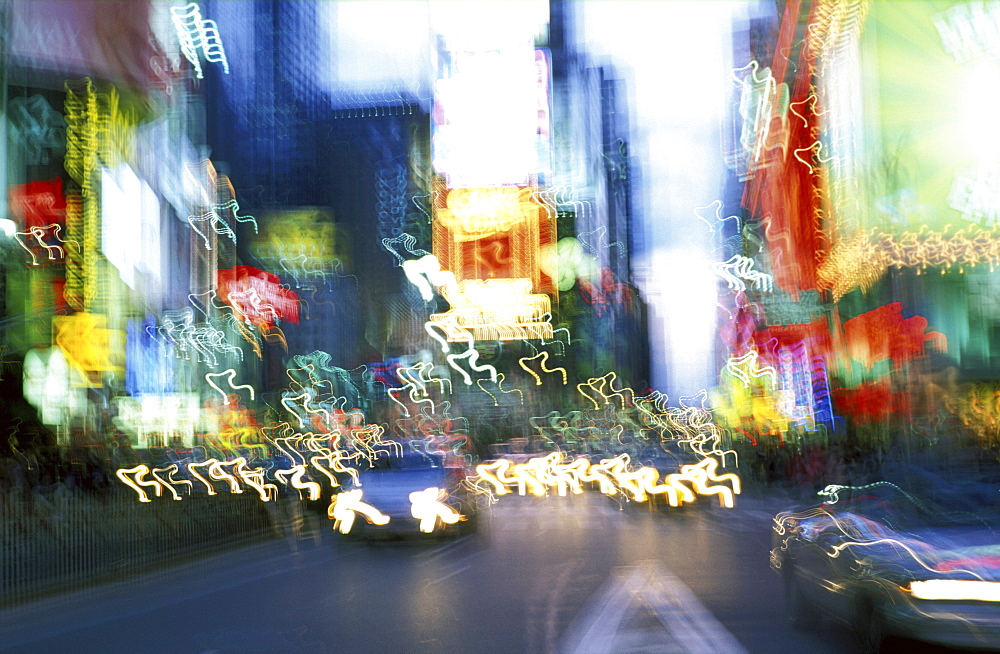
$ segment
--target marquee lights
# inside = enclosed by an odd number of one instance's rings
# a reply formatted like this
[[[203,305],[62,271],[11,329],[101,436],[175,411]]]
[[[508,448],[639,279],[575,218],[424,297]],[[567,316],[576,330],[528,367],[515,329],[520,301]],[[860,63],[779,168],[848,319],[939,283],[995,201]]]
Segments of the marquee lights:
[[[439,209],[435,214],[435,218],[451,230],[458,241],[471,240],[509,231],[511,227],[528,221],[537,214],[538,206],[532,200],[534,189],[529,187],[505,186],[484,188],[460,188],[452,189],[447,192],[447,205]]]
[[[818,269],[818,277],[822,287],[830,290],[836,301],[856,288],[867,291],[890,267],[913,268],[923,272],[930,267],[939,268],[942,274],[953,267],[959,271],[979,265],[989,265],[991,272],[1000,262],[1000,225],[988,229],[974,226],[964,227],[953,232],[948,227],[941,231],[929,231],[925,226],[916,231],[910,231],[895,235],[872,230],[868,232],[858,232],[837,242]]]
[[[448,335],[448,341],[465,341],[465,334],[471,334],[475,340],[516,340],[552,338],[553,332],[550,320],[551,305],[548,295],[531,293],[531,281],[527,279],[489,279],[485,280],[467,280],[442,289],[442,293],[452,306],[448,312],[430,315],[431,324],[452,322],[457,329]]]

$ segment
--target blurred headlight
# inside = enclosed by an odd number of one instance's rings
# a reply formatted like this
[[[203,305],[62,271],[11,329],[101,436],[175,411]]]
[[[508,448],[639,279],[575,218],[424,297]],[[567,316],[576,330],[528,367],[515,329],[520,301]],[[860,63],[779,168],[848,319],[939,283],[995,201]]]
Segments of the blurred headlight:
[[[910,587],[913,597],[926,600],[967,600],[1000,602],[1000,582],[992,582],[968,580],[925,580],[911,582]]]

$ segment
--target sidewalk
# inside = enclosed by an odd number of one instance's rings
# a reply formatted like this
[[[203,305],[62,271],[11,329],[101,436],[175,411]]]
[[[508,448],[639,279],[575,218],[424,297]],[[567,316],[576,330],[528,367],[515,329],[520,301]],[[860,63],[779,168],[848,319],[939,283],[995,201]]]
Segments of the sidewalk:
[[[0,651],[31,651],[30,643],[84,628],[101,625],[128,616],[144,614],[227,588],[239,586],[250,580],[284,574],[300,567],[329,562],[329,548],[324,545],[298,547],[298,551],[292,551],[285,539],[275,539],[249,544],[192,561],[140,574],[125,580],[107,583],[60,594],[0,610]],[[149,595],[154,587],[162,590],[155,598]]]

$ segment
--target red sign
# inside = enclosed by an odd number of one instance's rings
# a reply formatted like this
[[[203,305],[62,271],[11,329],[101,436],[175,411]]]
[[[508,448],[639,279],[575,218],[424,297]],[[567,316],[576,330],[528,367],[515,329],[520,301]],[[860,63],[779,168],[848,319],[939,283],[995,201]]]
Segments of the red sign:
[[[247,265],[239,265],[230,269],[220,269],[217,274],[218,294],[220,299],[230,305],[240,317],[260,327],[273,328],[279,319],[297,324],[299,320],[299,308],[297,294],[281,285],[281,279],[276,275]]]
[[[54,224],[64,225],[66,202],[63,192],[63,182],[61,178],[57,177],[50,180],[36,181],[21,185],[11,185],[8,190],[8,200],[11,214],[20,221],[27,230],[33,227],[44,227]]]

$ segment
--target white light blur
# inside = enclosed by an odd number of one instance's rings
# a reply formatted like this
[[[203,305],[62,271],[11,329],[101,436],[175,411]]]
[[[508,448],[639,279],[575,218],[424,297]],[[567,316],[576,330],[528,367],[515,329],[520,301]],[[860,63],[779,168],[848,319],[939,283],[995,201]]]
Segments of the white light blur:
[[[105,168],[101,172],[102,212],[102,251],[109,262],[117,268],[122,281],[131,288],[135,288],[135,265],[134,248],[141,243],[141,224],[134,208],[141,206],[140,181],[129,166],[123,164],[117,171],[113,172]]]
[[[102,168],[102,215],[104,223],[102,231],[102,250],[108,260],[119,272],[120,279],[133,290],[137,289],[137,273],[143,274],[145,283],[159,285],[161,270],[160,208],[158,197],[149,185],[135,174],[130,166],[123,164],[116,171]]]
[[[711,230],[694,215],[693,209],[721,198],[726,174],[721,136],[730,97],[734,22],[747,7],[745,2],[581,2],[579,20],[580,48],[611,63],[627,83],[632,122],[631,151],[641,172],[641,187],[636,202],[645,248],[633,263],[636,279],[651,310],[652,386],[675,397],[712,386],[717,376],[714,354],[716,303],[716,278],[709,254],[716,247]]]
[[[451,0],[381,0],[360,2],[325,2],[319,4],[319,19],[327,41],[320,50],[330,52],[330,64],[319,68],[328,76],[323,82],[341,104],[363,104],[409,97],[419,98],[422,104],[429,103],[435,71],[434,60],[438,34],[450,48],[472,45],[475,50],[487,50],[516,41],[530,41],[543,30],[548,18],[548,2],[544,0],[518,0],[462,2]]]
[[[995,157],[1000,145],[1000,127],[996,120],[996,109],[1000,104],[1000,62],[993,60],[983,60],[967,65],[963,70],[964,84],[961,108],[961,124],[963,129],[964,145],[972,156],[978,159]]]
[[[5,236],[9,237],[13,237],[17,231],[17,227],[16,223],[12,220],[5,218],[0,219],[0,230]]]
[[[910,590],[915,598],[927,600],[982,601],[1000,602],[1000,582],[990,582],[970,580],[955,580],[937,579],[935,580],[915,581],[910,584]]]
[[[650,320],[651,357],[654,368],[654,387],[665,391],[673,398],[713,386],[717,376],[715,358],[717,283],[713,260],[707,252],[694,248],[672,249],[659,249],[646,272],[647,301],[655,307],[655,316],[661,320]]]

